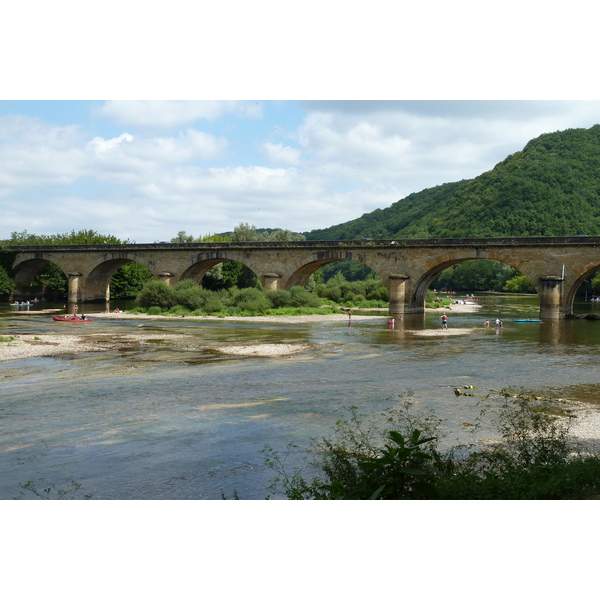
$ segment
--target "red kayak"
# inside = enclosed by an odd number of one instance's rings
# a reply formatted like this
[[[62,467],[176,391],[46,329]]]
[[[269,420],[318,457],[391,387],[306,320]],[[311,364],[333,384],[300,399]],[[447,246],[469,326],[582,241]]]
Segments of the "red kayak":
[[[51,318],[56,321],[69,322],[90,322],[93,320],[87,318],[83,319],[70,317],[71,318],[57,317],[55,316]]]

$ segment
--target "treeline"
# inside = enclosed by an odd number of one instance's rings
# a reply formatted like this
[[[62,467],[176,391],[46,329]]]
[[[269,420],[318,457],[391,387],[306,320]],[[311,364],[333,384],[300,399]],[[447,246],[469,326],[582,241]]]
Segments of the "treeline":
[[[445,184],[414,193],[384,209],[379,209],[351,221],[328,228],[304,233],[308,240],[345,240],[369,237],[376,239],[413,238],[439,238],[564,236],[580,234],[600,235],[600,186],[597,181],[600,170],[600,124],[588,129],[574,129],[542,135],[530,141],[522,150],[511,155],[492,169],[473,179]]]

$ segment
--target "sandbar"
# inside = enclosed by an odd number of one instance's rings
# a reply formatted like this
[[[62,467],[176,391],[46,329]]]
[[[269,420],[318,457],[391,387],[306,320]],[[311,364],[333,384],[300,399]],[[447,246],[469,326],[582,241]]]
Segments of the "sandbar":
[[[15,360],[44,356],[51,356],[113,350],[133,342],[142,342],[149,339],[183,338],[188,336],[171,334],[146,332],[111,335],[103,339],[101,334],[67,334],[58,331],[52,334],[28,335],[14,335],[14,340],[0,343],[0,361]],[[343,313],[333,314],[322,315],[270,316],[271,315],[246,317],[232,316],[225,317],[205,316],[186,316],[185,320],[206,321],[229,321],[267,323],[298,324],[326,322],[350,322],[348,315]],[[216,346],[208,348],[226,354],[252,356],[289,356],[313,348],[309,345],[263,344],[231,345]],[[105,319],[114,319],[119,320],[134,319],[146,321],[153,320],[182,320],[182,316],[137,314],[124,312],[96,312],[86,311],[86,315],[94,320]],[[431,336],[446,336],[468,334],[475,329],[448,328],[448,330],[434,329],[413,331],[416,335]],[[388,318],[387,309],[382,309],[380,315],[365,315],[354,311],[351,322],[360,322],[378,320],[385,326]],[[481,306],[457,304],[443,309],[426,309],[427,312],[440,312],[464,313],[477,311]],[[35,313],[42,314],[43,310]]]

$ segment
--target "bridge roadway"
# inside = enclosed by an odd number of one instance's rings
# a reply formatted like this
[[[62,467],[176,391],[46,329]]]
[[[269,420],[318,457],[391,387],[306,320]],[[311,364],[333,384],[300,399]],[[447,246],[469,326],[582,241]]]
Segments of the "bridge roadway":
[[[423,314],[426,291],[437,275],[452,265],[475,259],[489,259],[503,262],[521,271],[535,286],[540,302],[540,318],[545,319],[558,319],[571,317],[575,294],[580,284],[600,268],[600,237],[575,236],[571,237],[432,239],[335,241],[156,244],[40,246],[15,246],[8,248],[15,252],[14,275],[17,286],[28,286],[38,270],[48,263],[56,264],[68,278],[68,302],[108,302],[110,298],[110,279],[119,268],[133,260],[147,267],[155,277],[171,284],[187,278],[199,281],[209,269],[219,263],[230,260],[241,262],[253,271],[267,290],[286,289],[296,285],[305,285],[311,274],[328,263],[343,260],[355,260],[369,267],[383,279],[390,293],[390,314],[398,317],[411,314]]]

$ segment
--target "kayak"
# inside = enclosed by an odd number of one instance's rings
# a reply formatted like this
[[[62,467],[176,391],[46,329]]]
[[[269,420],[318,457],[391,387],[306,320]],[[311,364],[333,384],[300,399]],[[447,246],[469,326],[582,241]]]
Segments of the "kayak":
[[[53,316],[52,319],[56,321],[67,322],[78,322],[76,323],[85,322],[90,322],[93,320],[87,318],[83,319],[77,318],[69,318],[59,317]]]
[[[514,322],[541,322],[541,319],[514,319]]]

